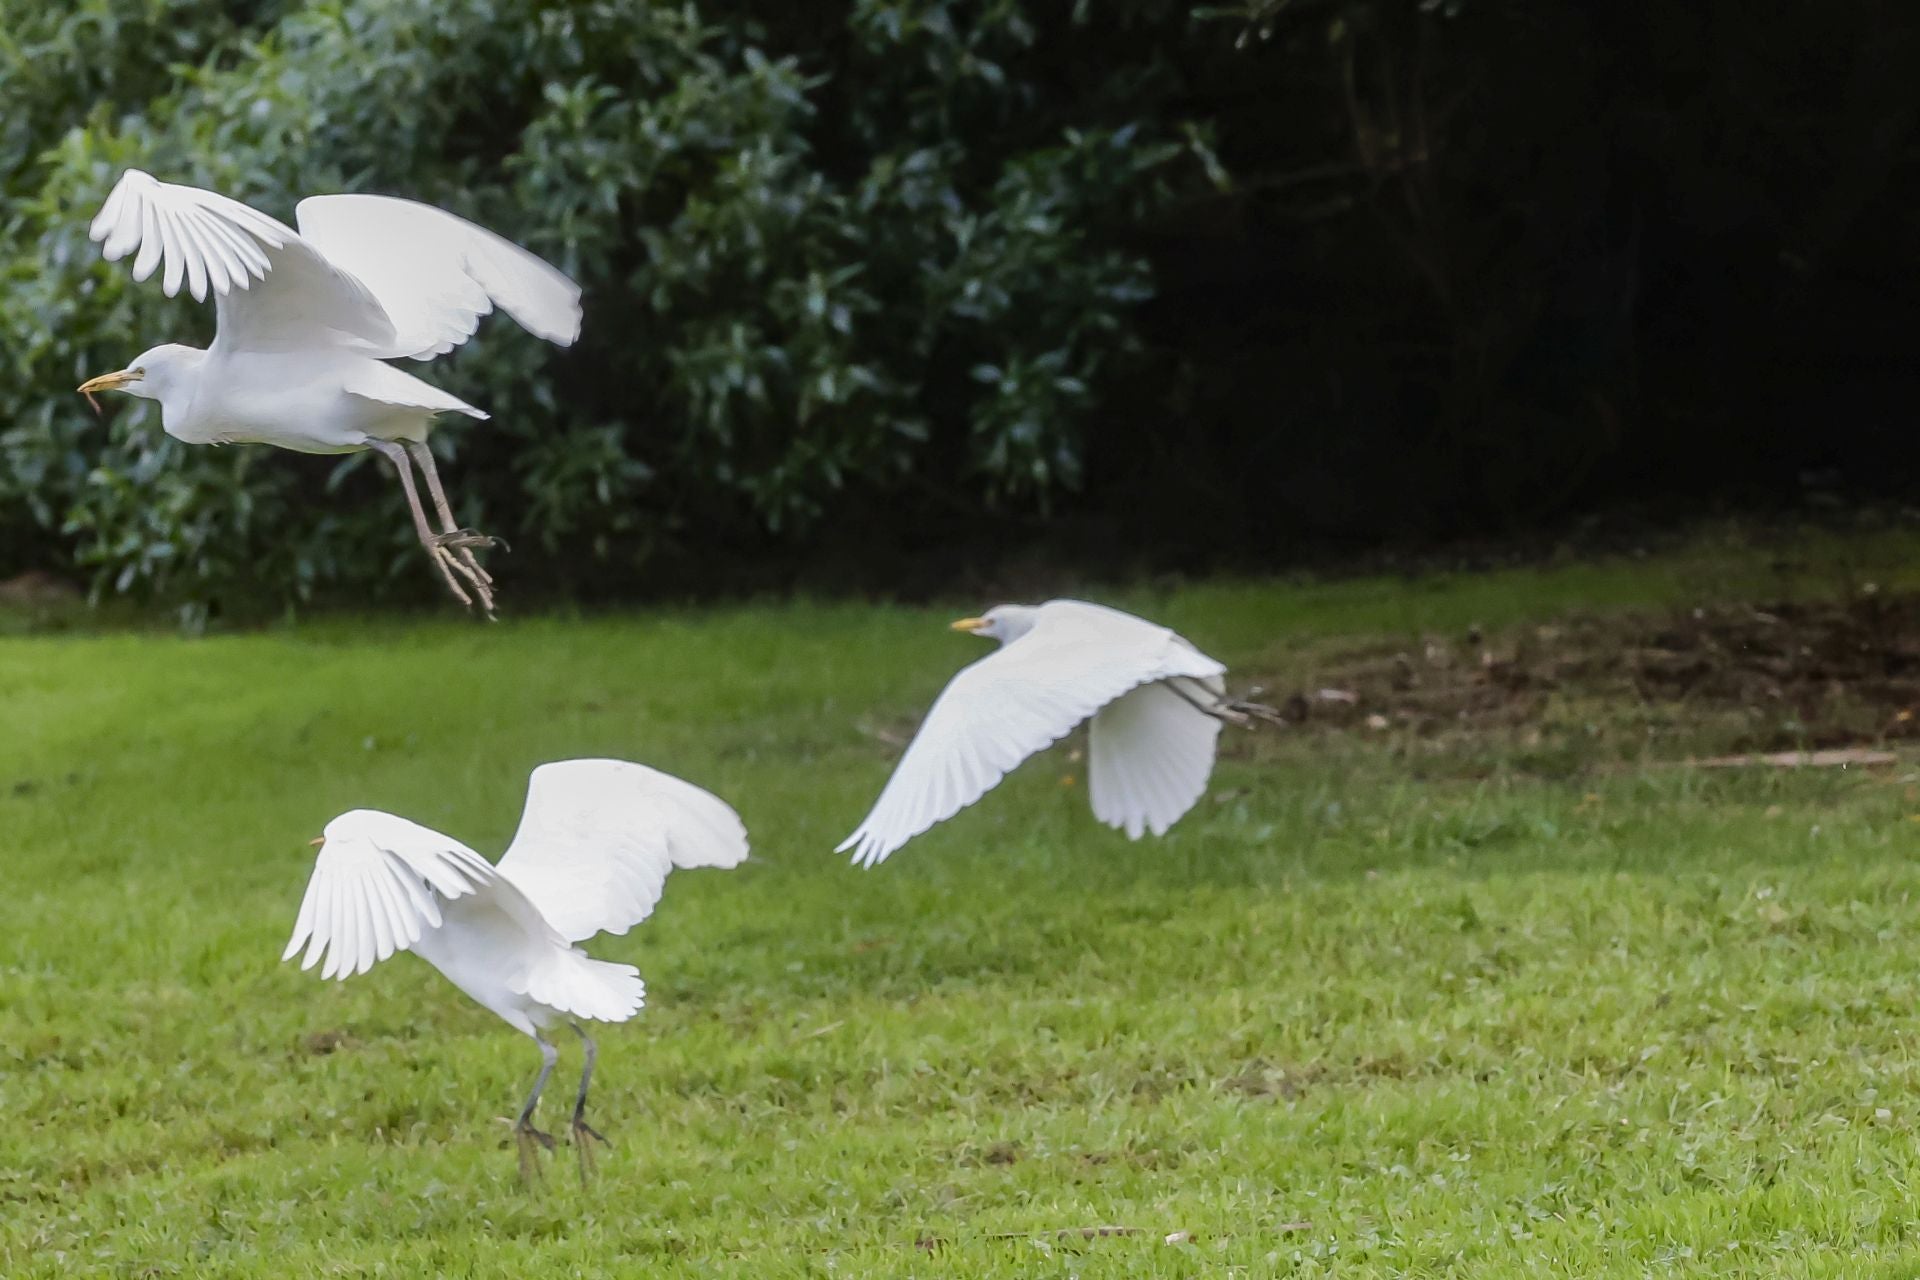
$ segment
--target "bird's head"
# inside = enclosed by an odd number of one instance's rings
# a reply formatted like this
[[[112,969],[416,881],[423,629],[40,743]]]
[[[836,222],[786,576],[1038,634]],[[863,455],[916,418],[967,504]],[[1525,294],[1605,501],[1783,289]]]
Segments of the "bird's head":
[[[349,842],[365,834],[363,819],[366,811],[354,810],[340,815],[327,822],[319,835],[307,842],[312,848],[323,848],[334,841]]]
[[[1037,608],[1032,606],[1004,604],[991,608],[979,617],[964,618],[951,623],[951,629],[992,638],[1004,645],[1018,638],[1031,629],[1037,619]]]
[[[355,809],[341,813],[327,822],[320,835],[308,842],[315,847],[322,847],[334,842],[352,843],[357,840],[370,839],[377,844],[393,834],[392,828],[412,829],[414,825],[405,820],[376,810]]]
[[[92,401],[96,393],[115,390],[164,402],[181,389],[187,377],[207,354],[202,350],[178,344],[165,344],[148,350],[125,369],[91,378],[77,389]]]

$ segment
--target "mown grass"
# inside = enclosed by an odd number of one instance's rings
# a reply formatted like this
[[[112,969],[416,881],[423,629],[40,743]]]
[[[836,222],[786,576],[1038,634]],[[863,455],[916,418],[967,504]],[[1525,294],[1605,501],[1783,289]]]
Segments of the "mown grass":
[[[1043,757],[982,804],[865,874],[831,853],[885,778],[897,734],[976,647],[942,629],[948,610],[801,605],[503,623],[335,621],[208,639],[81,633],[0,640],[0,842],[0,1269],[7,1275],[1459,1276],[1908,1275],[1920,1268],[1920,1105],[1913,928],[1920,783],[1908,769],[1708,772],[1638,762],[1537,771],[1501,744],[1465,744],[1455,772],[1394,734],[1236,736],[1210,799],[1164,840],[1130,844],[1091,821],[1070,755]],[[531,1046],[409,956],[338,986],[277,963],[321,824],[349,806],[385,806],[497,852],[513,829],[529,767],[589,753],[644,759],[718,790],[747,818],[757,854],[738,872],[677,875],[654,920],[593,950],[643,967],[652,1002],[639,1021],[605,1033],[593,1116],[615,1143],[583,1191],[563,1149],[538,1191],[521,1189],[502,1123],[537,1065]],[[1308,686],[1323,654],[1361,640],[1530,625],[1570,609],[1650,608],[1911,583],[1912,543],[1896,538],[1765,550],[1708,543],[1671,556],[1438,579],[1198,586],[1100,594],[1164,618],[1234,666]],[[1098,1224],[1139,1233],[1087,1240],[1053,1233]]]

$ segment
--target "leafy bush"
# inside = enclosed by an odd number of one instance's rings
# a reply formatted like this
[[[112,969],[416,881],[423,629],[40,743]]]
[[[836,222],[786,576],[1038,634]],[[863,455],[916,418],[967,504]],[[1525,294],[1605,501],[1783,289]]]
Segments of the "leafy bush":
[[[1150,40],[1091,91],[1054,75],[1064,43],[1089,30],[1085,16],[1035,20],[1026,4],[867,0],[806,15],[786,6],[411,0],[232,7],[182,0],[92,0],[68,20],[47,16],[0,48],[0,107],[31,100],[0,136],[0,216],[11,235],[0,324],[12,376],[0,385],[0,496],[15,557],[56,550],[107,589],[197,599],[375,589],[395,579],[426,592],[399,496],[380,467],[252,449],[187,448],[165,437],[148,402],[127,402],[99,426],[70,388],[162,339],[207,339],[212,311],[167,298],[99,259],[85,226],[123,167],[223,190],[282,218],[309,192],[368,189],[419,198],[474,218],[555,261],[586,287],[583,341],[562,354],[497,319],[426,375],[495,415],[436,435],[461,517],[513,541],[505,571],[561,583],[636,584],[663,548],[798,538],[903,482],[936,483],[975,507],[1034,507],[1081,482],[1086,434],[1109,369],[1135,342],[1129,318],[1152,281],[1127,232],[1179,186],[1203,181],[1201,136],[1170,119]],[[1188,20],[1172,7],[1153,21],[1176,34]]]

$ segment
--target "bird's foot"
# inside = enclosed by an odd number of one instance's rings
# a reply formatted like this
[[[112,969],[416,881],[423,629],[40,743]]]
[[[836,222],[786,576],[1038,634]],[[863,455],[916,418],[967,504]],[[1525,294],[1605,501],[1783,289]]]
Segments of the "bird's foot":
[[[504,539],[482,533],[469,527],[450,530],[437,536],[433,540],[436,545],[453,549],[490,549],[497,547],[510,552],[511,548]]]
[[[1258,723],[1284,725],[1288,722],[1278,709],[1263,704],[1226,697],[1191,682],[1175,679],[1164,682],[1164,686],[1199,711],[1226,723],[1249,728]],[[1259,687],[1249,691],[1255,695],[1265,692]]]
[[[473,554],[476,549],[490,549],[495,547],[510,551],[508,544],[502,539],[468,528],[450,529],[434,537],[429,545],[438,552],[452,553],[450,562],[481,594],[487,594],[495,581]],[[489,599],[486,604],[487,615],[493,614]]]
[[[514,1131],[518,1150],[521,1179],[523,1183],[532,1184],[539,1180],[540,1172],[537,1147],[543,1147],[550,1152],[555,1149],[555,1140],[551,1135],[523,1122],[515,1126]]]
[[[1242,727],[1252,727],[1257,724],[1286,725],[1286,717],[1276,708],[1265,704],[1244,700],[1223,698],[1215,704],[1214,713],[1224,720]],[[1256,694],[1262,690],[1253,690]]]
[[[572,1142],[577,1154],[582,1185],[586,1186],[595,1170],[595,1161],[590,1145],[596,1142],[602,1145],[609,1145],[606,1138],[587,1124],[581,1112],[575,1112],[572,1123]]]
[[[494,614],[492,579],[474,561],[470,551],[455,550],[431,542],[425,549],[454,597],[471,610],[477,603],[485,618],[492,621]],[[460,585],[463,578],[467,586]]]
[[[426,549],[432,562],[453,596],[469,609],[473,607],[473,599],[461,585],[451,567],[456,562],[451,552],[428,544]]]

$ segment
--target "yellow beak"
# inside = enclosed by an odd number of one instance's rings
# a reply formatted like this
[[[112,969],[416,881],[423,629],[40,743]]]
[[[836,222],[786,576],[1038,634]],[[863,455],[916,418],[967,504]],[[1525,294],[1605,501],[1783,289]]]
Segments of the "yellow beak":
[[[96,392],[120,389],[130,383],[139,379],[140,375],[133,370],[129,369],[98,376],[82,384],[77,391],[85,396],[97,418],[104,415],[99,403],[95,398]]]
[[[309,842],[311,846],[317,847],[324,845],[326,841],[326,837],[322,836],[315,838]]]
[[[976,632],[988,625],[985,618],[977,617],[970,617],[957,620],[950,624],[950,629],[962,632]]]
[[[129,383],[138,380],[139,375],[130,369],[102,375],[91,379],[76,389],[79,393],[91,395],[100,392],[120,389]]]

